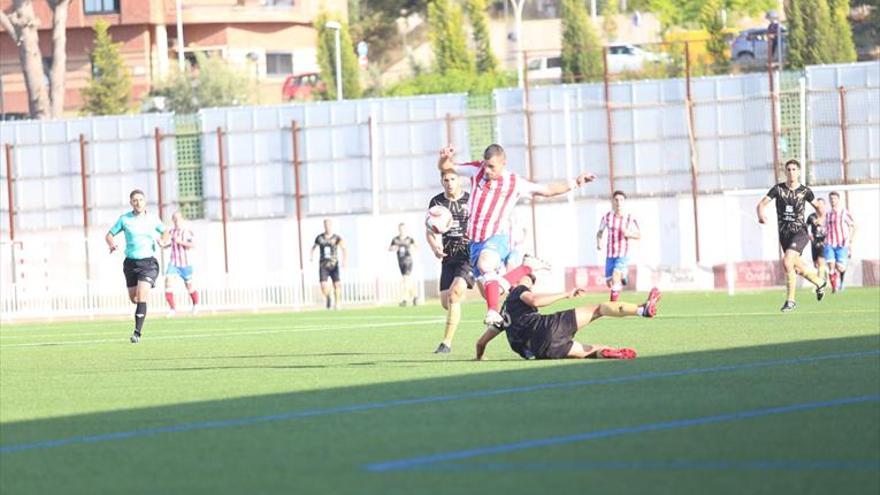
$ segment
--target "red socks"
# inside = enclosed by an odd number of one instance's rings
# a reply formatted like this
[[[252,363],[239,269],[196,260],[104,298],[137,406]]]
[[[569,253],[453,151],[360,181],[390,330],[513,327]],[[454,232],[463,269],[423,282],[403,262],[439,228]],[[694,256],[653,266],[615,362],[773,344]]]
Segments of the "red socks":
[[[499,311],[500,307],[500,302],[499,304],[501,288],[500,284],[497,280],[487,281],[485,288],[485,292],[488,310]]]
[[[521,265],[504,275],[504,277],[511,286],[516,286],[519,281],[522,277],[526,276],[532,273],[532,267]]]
[[[170,308],[170,309],[175,310],[176,308],[173,292],[167,292],[166,290],[165,294],[165,298]]]
[[[192,304],[195,305],[199,304],[199,299],[198,292],[196,291],[194,291],[190,293],[191,301],[192,299]]]

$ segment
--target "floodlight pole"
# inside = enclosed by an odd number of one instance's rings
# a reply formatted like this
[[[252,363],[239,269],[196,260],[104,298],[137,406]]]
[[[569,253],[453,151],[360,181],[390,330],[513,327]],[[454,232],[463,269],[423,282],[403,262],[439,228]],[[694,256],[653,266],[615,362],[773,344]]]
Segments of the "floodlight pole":
[[[510,0],[510,1],[514,8],[516,47],[516,60],[518,87],[523,89],[524,85],[524,65],[522,45],[522,13],[525,2],[525,0]]]
[[[178,48],[177,52],[179,71],[183,72],[185,68],[184,49],[183,20],[182,22],[182,0],[176,0],[176,23]]]
[[[342,76],[340,42],[340,38],[341,24],[336,21],[329,21],[325,23],[325,28],[334,30],[335,38],[335,48],[336,86],[337,100],[339,101],[343,100]]]

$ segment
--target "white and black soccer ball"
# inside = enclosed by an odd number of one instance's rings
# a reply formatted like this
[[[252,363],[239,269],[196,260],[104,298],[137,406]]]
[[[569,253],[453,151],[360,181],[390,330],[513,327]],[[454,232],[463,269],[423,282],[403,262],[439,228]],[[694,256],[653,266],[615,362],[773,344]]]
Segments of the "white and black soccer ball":
[[[430,208],[428,211],[425,222],[427,228],[436,234],[442,234],[447,232],[452,227],[453,217],[449,209],[441,205],[437,205]]]

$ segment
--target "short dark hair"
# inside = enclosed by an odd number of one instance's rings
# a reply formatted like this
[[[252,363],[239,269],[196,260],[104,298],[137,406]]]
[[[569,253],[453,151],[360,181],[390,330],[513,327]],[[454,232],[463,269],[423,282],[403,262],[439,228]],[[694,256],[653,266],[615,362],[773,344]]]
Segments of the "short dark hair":
[[[135,189],[130,192],[130,198],[131,200],[134,196],[135,195],[139,194],[145,196],[144,192],[142,190],[138,189]]]
[[[619,195],[623,197],[624,198],[626,198],[626,194],[621,190],[615,190],[612,195],[612,199],[617,196]]]
[[[498,144],[491,144],[484,150],[483,157],[484,160],[488,160],[496,156],[504,156],[505,152],[504,148]]]
[[[823,202],[823,203],[825,202],[824,198],[819,197],[814,200],[818,202]]]
[[[530,273],[526,274],[526,276],[530,278],[530,279],[533,284],[536,283],[536,277],[534,274]]]
[[[799,170],[801,169],[801,165],[799,161],[795,159],[790,159],[785,162],[784,167],[787,168],[789,164],[794,164]]]
[[[837,197],[839,200],[840,196],[839,193],[836,191],[831,191],[829,194],[829,198],[832,197]]]

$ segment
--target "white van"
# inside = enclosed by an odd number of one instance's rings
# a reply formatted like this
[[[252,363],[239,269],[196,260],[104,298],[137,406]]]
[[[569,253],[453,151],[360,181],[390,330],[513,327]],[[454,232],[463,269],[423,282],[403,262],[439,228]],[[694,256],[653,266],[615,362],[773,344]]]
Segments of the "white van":
[[[531,58],[527,63],[527,77],[530,82],[560,82],[562,77],[561,62],[561,56],[554,56],[550,57],[543,57]]]

